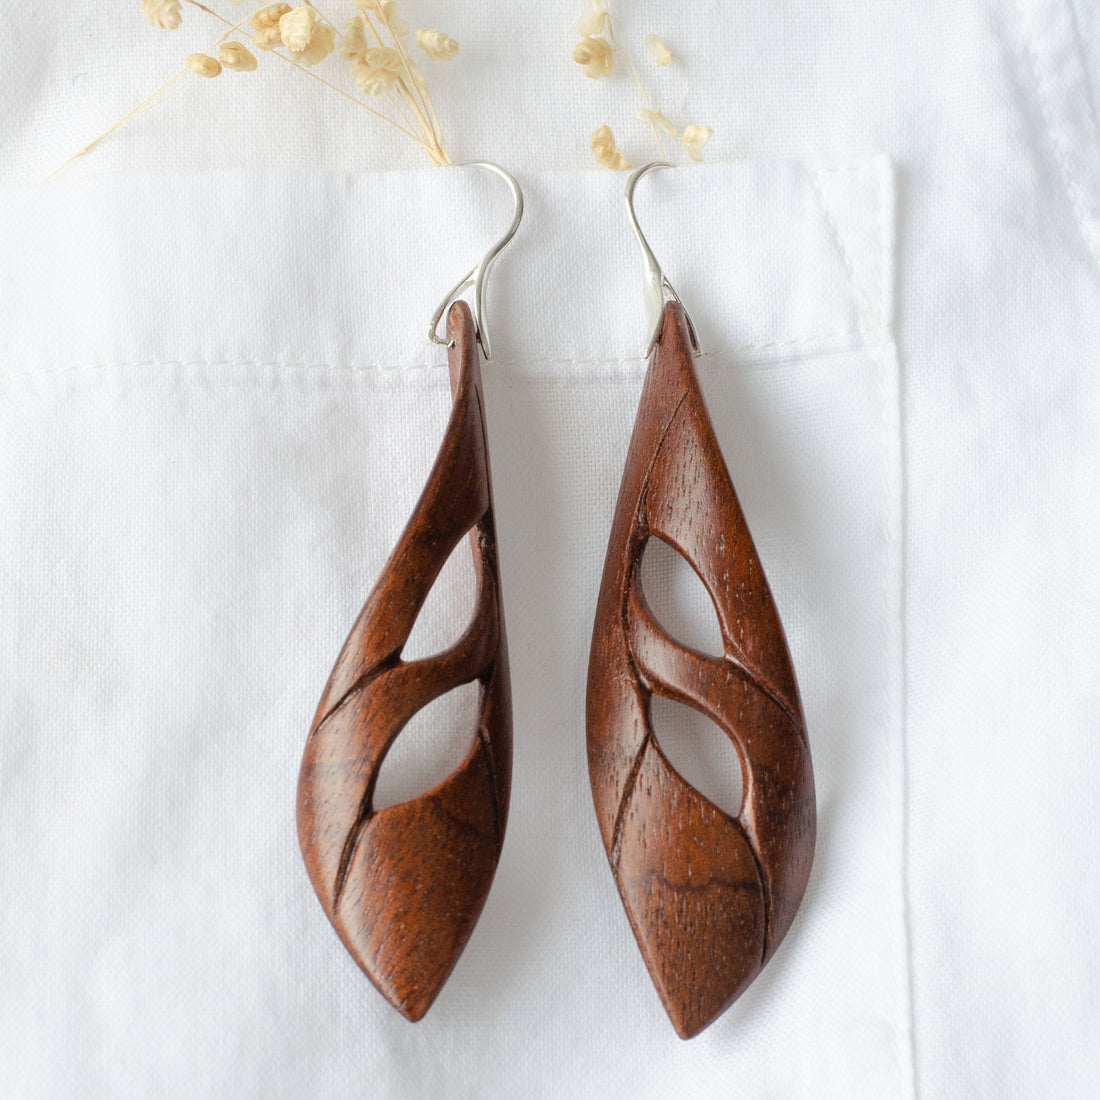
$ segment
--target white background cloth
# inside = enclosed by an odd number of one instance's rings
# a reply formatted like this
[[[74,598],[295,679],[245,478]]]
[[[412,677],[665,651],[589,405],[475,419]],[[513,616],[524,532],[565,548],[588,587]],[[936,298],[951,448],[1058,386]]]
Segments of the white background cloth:
[[[528,217],[491,277],[485,388],[513,681],[516,749],[511,816],[497,879],[471,942],[428,1017],[409,1026],[372,989],[329,928],[298,856],[293,813],[298,760],[318,696],[346,632],[420,493],[450,405],[442,355],[422,341],[430,310],[508,219],[501,186],[472,170],[436,170],[336,97],[274,69],[194,85],[130,125],[47,187],[37,181],[217,35],[193,10],[178,34],[148,30],[137,13],[50,3],[0,14],[12,61],[3,78],[4,248],[0,274],[0,914],[0,1091],[14,1096],[1087,1096],[1100,1058],[1097,684],[1100,275],[1097,18],[1084,2],[832,4],[625,5],[617,30],[633,44],[654,30],[689,61],[689,116],[716,128],[703,168],[654,174],[638,188],[639,216],[701,333],[700,382],[787,629],[805,704],[818,789],[819,843],[807,897],[783,948],[738,1003],[695,1041],[678,1041],[659,1005],[614,890],[590,805],[584,750],[584,690],[591,621],[616,492],[644,369],[640,267],[619,199],[624,178],[592,169],[586,143],[595,126],[610,121],[636,163],[651,157],[627,79],[591,84],[570,61],[576,11],[523,3],[500,9],[409,3],[413,24],[442,25],[464,48],[434,86],[453,156],[505,163],[524,183]],[[455,764],[469,694],[424,715],[401,736],[384,778],[390,800],[418,794]],[[735,759],[714,728],[662,710],[656,731],[690,779],[716,798],[734,797]],[[434,593],[414,644],[425,654],[453,640],[471,609],[468,569],[457,554]],[[656,570],[682,632],[705,631],[713,611],[680,571]],[[679,87],[652,77],[673,107]]]

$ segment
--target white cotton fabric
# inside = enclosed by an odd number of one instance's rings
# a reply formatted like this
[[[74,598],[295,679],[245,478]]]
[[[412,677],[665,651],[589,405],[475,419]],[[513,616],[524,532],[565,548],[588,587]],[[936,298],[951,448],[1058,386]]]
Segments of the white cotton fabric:
[[[611,517],[645,366],[641,268],[620,201],[624,178],[591,167],[587,136],[608,121],[636,163],[651,157],[627,77],[589,83],[569,60],[577,12],[530,4],[462,9],[408,2],[409,17],[460,39],[460,58],[433,71],[454,156],[496,159],[522,180],[528,215],[491,275],[487,306],[494,356],[483,369],[516,720],[512,807],[501,864],[480,923],[437,1003],[417,1026],[400,1019],[360,973],[328,925],[299,858],[293,812],[298,763],[317,699],[348,628],[410,513],[433,459],[450,407],[444,354],[424,341],[431,310],[509,220],[504,187],[473,169],[436,170],[324,89],[300,88],[271,68],[194,85],[126,127],[47,186],[37,181],[148,92],[214,33],[192,9],[178,33],[150,31],[139,17],[52,2],[0,15],[11,58],[0,130],[0,569],[0,1094],[22,1097],[734,1097],[1090,1096],[1100,1056],[1097,695],[1100,232],[1096,19],[1080,0],[733,5],[630,5],[616,28],[631,43],[653,30],[688,61],[690,119],[715,127],[704,167],[655,173],[638,187],[638,215],[700,333],[699,381],[786,626],[805,705],[818,792],[819,840],[809,890],[787,941],[748,992],[698,1039],[681,1043],[662,1012],[614,889],[590,804],[584,746],[584,696],[590,631]],[[423,713],[399,740],[382,778],[390,802],[420,793],[455,765],[471,711],[468,691]],[[737,759],[713,728],[671,709],[659,714],[658,736],[690,780],[716,799],[736,799]],[[470,569],[459,552],[439,580],[413,642],[425,655],[453,641],[471,610]],[[656,599],[677,633],[705,638],[713,612],[690,575],[655,562]],[[671,110],[680,90],[645,68]]]

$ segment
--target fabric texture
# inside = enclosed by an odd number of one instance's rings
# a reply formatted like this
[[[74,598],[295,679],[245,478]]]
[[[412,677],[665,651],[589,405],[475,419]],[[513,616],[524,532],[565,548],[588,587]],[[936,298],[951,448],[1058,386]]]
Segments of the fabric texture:
[[[504,187],[475,168],[436,169],[324,88],[300,87],[273,68],[193,85],[128,125],[48,185],[37,182],[218,33],[191,8],[180,31],[153,33],[135,11],[103,35],[103,12],[52,3],[0,13],[15,59],[5,77],[0,347],[0,896],[0,1093],[23,1097],[1088,1096],[1100,1052],[1097,788],[1097,469],[1100,458],[1100,157],[1095,110],[1096,21],[1077,0],[806,5],[631,5],[615,28],[643,61],[642,35],[656,30],[687,62],[690,119],[716,128],[704,165],[649,175],[637,189],[638,218],[700,333],[700,384],[787,631],[805,708],[818,793],[818,846],[807,896],[786,942],[747,993],[698,1039],[680,1042],[663,1014],[614,889],[589,796],[584,737],[586,663],[604,551],[645,365],[641,266],[620,199],[625,177],[591,167],[590,131],[610,121],[636,164],[653,157],[626,76],[590,83],[570,60],[576,13],[522,3],[499,10],[405,7],[463,42],[434,87],[454,156],[505,164],[525,187],[526,219],[491,274],[486,310],[494,348],[483,377],[514,697],[515,767],[504,854],[483,915],[447,986],[420,1024],[401,1020],[357,969],[323,916],[298,853],[293,804],[301,749],[328,672],[429,471],[450,408],[444,354],[423,339],[432,309],[508,222]],[[384,802],[415,796],[448,773],[468,743],[469,690],[426,709],[399,738],[380,783]],[[672,762],[710,798],[736,806],[740,765],[715,727],[671,706],[654,718]],[[458,637],[474,600],[462,546],[442,573],[409,646],[426,656]],[[714,609],[681,561],[646,560],[657,610],[679,637],[706,639]],[[653,75],[671,107],[681,92]]]

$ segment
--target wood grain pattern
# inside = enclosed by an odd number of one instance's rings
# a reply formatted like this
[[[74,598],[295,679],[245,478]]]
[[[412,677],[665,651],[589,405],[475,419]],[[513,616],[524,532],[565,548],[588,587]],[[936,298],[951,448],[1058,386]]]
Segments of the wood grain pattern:
[[[812,863],[816,826],[814,781],[799,694],[781,624],[698,387],[683,308],[667,304],[660,339],[651,356],[616,509],[599,598],[589,666],[587,717],[590,779],[602,837],[628,918],[660,997],[680,1037],[689,1038],[707,1026],[743,992],[770,959],[789,928],[804,892]],[[650,721],[650,700],[655,693],[695,708],[712,719],[728,735],[741,760],[744,796],[738,817],[730,817],[683,780],[663,755]],[[717,659],[684,647],[667,636],[647,606],[640,579],[641,562],[648,538],[659,537],[679,551],[694,568],[714,600],[725,653]]]
[[[508,809],[512,747],[510,684],[497,557],[479,361],[473,317],[461,300],[448,313],[449,358],[453,408],[436,462],[412,516],[349,635],[321,699],[304,754],[298,786],[297,821],[302,854],[318,897],[349,952],[384,996],[411,1021],[423,1017],[449,975],[480,916],[499,859]],[[479,682],[479,717],[467,757],[452,775],[421,797],[376,811],[371,807],[375,781],[388,749],[413,714],[440,695],[475,679]],[[417,615],[449,554],[468,531],[477,581],[476,613],[457,644],[435,657],[407,662],[400,657]]]

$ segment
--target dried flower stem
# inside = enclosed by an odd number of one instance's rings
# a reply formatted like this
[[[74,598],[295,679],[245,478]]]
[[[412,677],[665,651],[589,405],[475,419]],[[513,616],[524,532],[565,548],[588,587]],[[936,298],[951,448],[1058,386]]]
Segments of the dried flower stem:
[[[289,55],[280,51],[269,39],[261,44],[256,35],[243,27],[273,5],[267,1],[239,22],[232,21],[199,0],[182,1],[225,25],[227,29],[204,54],[213,57],[222,44],[239,32],[244,39],[285,62],[389,125],[418,144],[438,166],[451,163],[443,141],[441,126],[422,74],[409,55],[405,40],[409,27],[401,20],[404,29],[399,35],[390,21],[397,9],[396,4],[378,3],[373,12],[393,43],[387,46],[366,5],[360,11],[363,22],[379,47],[397,55],[402,71],[385,95],[397,118],[386,115],[308,68],[331,51],[333,40],[345,38],[332,21],[315,7],[311,0],[302,0],[299,7],[314,12],[315,26],[326,25],[327,50],[311,57],[304,50],[299,54],[307,63],[301,64],[291,48]],[[190,64],[177,73],[47,177],[51,179],[76,160],[85,155],[127,122],[143,111],[162,103],[195,80],[197,70]],[[210,77],[216,73],[201,73]]]
[[[72,156],[45,178],[45,182],[51,180],[75,161],[88,153],[125,124],[144,111],[161,104],[197,79],[188,65],[177,73],[148,96],[87,145]],[[212,51],[242,27],[246,20],[233,24],[212,12],[197,0],[185,0],[189,3],[215,16],[228,25],[229,29],[215,41],[208,52]],[[174,88],[170,87],[183,77],[190,77]]]
[[[411,130],[407,130],[385,114],[374,109],[360,99],[348,93],[277,50],[270,50],[269,52],[320,83],[330,88],[348,100],[389,124],[418,143],[432,156],[432,149],[422,138]],[[230,25],[230,29],[219,41],[224,40],[228,35],[241,28],[246,21],[234,25],[226,18],[208,8],[198,0],[184,0],[188,3],[206,12],[224,24]]]
[[[395,96],[392,89],[385,94],[387,99],[409,128],[409,132],[417,140],[416,135],[412,133],[415,129],[417,124],[410,116],[399,98]]]
[[[386,122],[422,146],[431,156],[432,150],[416,133],[402,126],[386,115],[372,108],[361,100],[351,95],[336,85],[325,79],[274,49],[271,53],[321,84],[330,88],[353,103]]]
[[[403,38],[392,31],[384,4],[379,9],[379,17],[394,41],[405,72],[405,78],[399,81],[416,114],[433,139],[432,145],[438,150],[440,158],[436,163],[445,164],[450,163],[444,147],[437,118],[429,96],[413,77],[410,61]],[[415,94],[431,118],[431,122],[417,109],[416,100],[410,92],[410,86],[415,90]]]
[[[192,6],[197,8],[216,18],[220,19],[224,22],[228,22],[211,9],[197,0],[183,0]],[[238,28],[243,25],[244,21],[237,25]]]
[[[115,123],[67,160],[45,178],[45,182],[51,180],[75,161],[88,153],[121,127],[144,111],[161,104],[197,79],[188,65],[172,77],[119,119]],[[197,0],[185,0],[229,25],[229,29],[215,41],[208,52],[212,51],[242,27],[246,19],[234,24],[213,12]],[[175,88],[170,87],[182,78],[190,76]]]
[[[405,75],[399,78],[397,83],[405,100],[416,116],[427,140],[416,138],[436,164],[443,165],[451,163],[443,142],[439,121],[429,95],[419,85],[413,76],[409,57],[402,36],[395,34],[384,11],[380,9],[376,14],[394,43],[394,47],[387,47],[367,10],[361,10],[360,14],[367,29],[379,48],[393,48],[398,55]],[[389,98],[397,106],[391,91]]]
[[[612,18],[608,12],[607,19],[607,28],[608,36],[612,45],[625,59],[631,70],[635,82],[641,93],[645,110],[651,110],[651,103],[646,89],[629,51],[617,41],[614,31]],[[651,120],[650,124],[661,158],[665,159],[665,154],[658,129],[655,123]]]
[[[125,124],[146,110],[159,105],[198,79],[189,67],[185,67],[158,88],[87,145],[74,154],[45,178],[44,182],[48,182],[79,158],[85,155]],[[189,77],[170,91],[166,90],[184,77]]]
[[[687,81],[686,63],[678,55],[673,54],[672,59],[679,67],[681,78],[681,95],[678,110],[678,114],[681,122],[684,126],[688,125],[688,119],[686,115]]]

